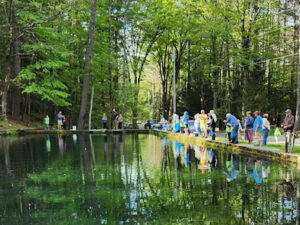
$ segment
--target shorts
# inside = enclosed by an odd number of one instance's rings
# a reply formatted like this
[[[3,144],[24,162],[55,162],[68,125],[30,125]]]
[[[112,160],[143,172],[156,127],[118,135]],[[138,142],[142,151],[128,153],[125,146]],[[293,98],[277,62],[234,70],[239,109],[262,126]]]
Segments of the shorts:
[[[188,128],[189,127],[188,124],[185,124],[185,128]]]
[[[255,134],[256,136],[261,138],[262,136],[262,131],[255,131]]]
[[[62,125],[62,120],[58,120],[58,125]]]

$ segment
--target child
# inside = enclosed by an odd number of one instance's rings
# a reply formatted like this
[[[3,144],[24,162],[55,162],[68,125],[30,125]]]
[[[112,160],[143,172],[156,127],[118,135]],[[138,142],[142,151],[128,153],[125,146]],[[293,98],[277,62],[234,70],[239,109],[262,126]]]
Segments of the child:
[[[171,119],[170,121],[169,119],[169,122],[167,130],[170,132],[172,132],[174,126]]]
[[[231,142],[231,137],[232,125],[229,123],[227,123],[226,126],[226,132],[228,136],[228,141]]]
[[[281,135],[281,133],[278,127],[275,129],[274,136],[275,139],[277,145],[278,143],[278,139]]]

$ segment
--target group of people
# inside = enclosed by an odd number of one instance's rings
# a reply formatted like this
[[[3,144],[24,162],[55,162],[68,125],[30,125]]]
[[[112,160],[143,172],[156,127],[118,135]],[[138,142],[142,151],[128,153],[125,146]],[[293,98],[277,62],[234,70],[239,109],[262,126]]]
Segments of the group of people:
[[[118,114],[116,110],[117,109],[113,109],[111,113],[111,125],[112,129],[123,129],[124,118],[122,114]],[[103,128],[106,129],[107,129],[107,123],[108,119],[106,113],[103,113],[102,121],[103,125]]]
[[[209,134],[210,134],[213,140],[215,140],[215,131],[217,123],[217,117],[214,111],[212,110],[207,114],[205,114],[205,110],[201,110],[199,114],[198,112],[194,117],[194,134],[198,136],[202,135],[203,138],[207,138]],[[174,113],[172,119],[168,121],[166,121],[162,115],[160,122],[162,126],[162,130],[169,131],[171,131],[175,133],[184,133],[188,135],[191,131],[190,129],[189,118],[190,118],[187,111],[186,110],[180,118],[178,114]]]
[[[67,129],[67,120],[65,114],[64,116],[60,110],[59,113],[57,115],[57,128],[60,129]],[[45,128],[46,130],[50,130],[50,120],[49,115],[46,115],[44,119]]]
[[[255,137],[257,140],[256,146],[267,145],[268,136],[270,135],[271,125],[268,119],[269,115],[264,113],[261,117],[261,111],[256,111],[252,117],[252,112],[248,111],[246,117],[244,121],[244,129],[241,123],[235,116],[230,113],[227,113],[226,118],[223,122],[225,123],[226,127],[226,132],[228,136],[228,141],[237,145],[239,137],[239,131],[245,131],[245,139],[251,144]],[[194,134],[206,138],[210,135],[213,141],[216,137],[215,133],[217,125],[217,116],[214,111],[215,110],[210,110],[208,114],[205,113],[205,110],[202,110],[194,116]],[[180,117],[175,113],[174,113],[171,121],[167,121],[162,117],[160,122],[162,125],[162,129],[166,131],[170,131],[176,133],[184,133],[188,135],[191,132],[189,128],[189,116],[187,111]],[[285,111],[286,115],[282,128],[284,129],[285,134],[286,152],[292,152],[294,142],[293,133],[294,125],[295,121],[291,110],[289,109]],[[277,144],[281,133],[279,127],[276,127],[274,134],[275,140]]]

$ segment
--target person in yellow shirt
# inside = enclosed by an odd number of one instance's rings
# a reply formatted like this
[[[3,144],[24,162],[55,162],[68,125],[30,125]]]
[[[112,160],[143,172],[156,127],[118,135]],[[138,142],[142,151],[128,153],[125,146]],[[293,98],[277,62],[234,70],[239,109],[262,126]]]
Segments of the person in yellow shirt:
[[[205,110],[201,110],[201,114],[199,116],[200,123],[200,127],[202,135],[203,138],[207,138],[207,127],[208,117],[206,113],[205,115]]]

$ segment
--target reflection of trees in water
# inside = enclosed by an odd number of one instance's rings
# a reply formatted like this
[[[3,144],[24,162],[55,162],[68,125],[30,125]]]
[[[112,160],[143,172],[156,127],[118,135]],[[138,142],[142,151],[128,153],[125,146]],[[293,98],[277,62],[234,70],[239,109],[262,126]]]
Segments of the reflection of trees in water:
[[[200,224],[204,221],[219,224],[274,224],[278,223],[289,224],[295,224],[297,214],[299,194],[299,174],[291,170],[273,165],[264,164],[251,159],[237,160],[234,155],[225,154],[215,151],[215,155],[210,155],[212,149],[207,149],[207,162],[208,167],[203,175],[198,168],[200,160],[196,158],[194,149],[186,145],[180,148],[181,152],[175,161],[173,145],[168,143],[161,149],[162,153],[160,166],[156,167],[147,164],[147,158],[142,158],[143,146],[145,139],[141,136],[110,136],[106,139],[102,136],[93,135],[83,136],[79,135],[76,144],[72,141],[72,137],[67,137],[68,148],[63,157],[58,157],[60,151],[56,148],[56,137],[49,137],[57,151],[46,152],[45,137],[41,140],[15,143],[7,143],[1,142],[0,165],[5,174],[0,173],[1,179],[0,188],[11,193],[6,201],[0,201],[0,214],[6,210],[7,215],[14,219],[1,219],[1,223],[18,224],[79,224],[85,224],[118,223],[122,221],[126,224],[133,224],[149,221],[154,224],[171,224],[175,223],[192,224]],[[239,175],[228,183],[225,172],[227,160],[232,162],[232,167],[239,171]],[[253,170],[262,170],[262,183],[256,190]],[[183,155],[189,153],[188,167],[185,167]],[[156,137],[146,142],[152,144]],[[107,151],[102,151],[106,144]],[[175,163],[181,163],[180,168]]]

